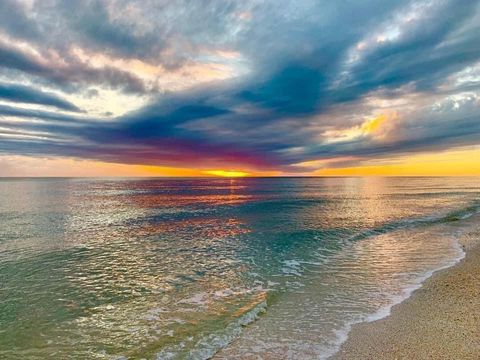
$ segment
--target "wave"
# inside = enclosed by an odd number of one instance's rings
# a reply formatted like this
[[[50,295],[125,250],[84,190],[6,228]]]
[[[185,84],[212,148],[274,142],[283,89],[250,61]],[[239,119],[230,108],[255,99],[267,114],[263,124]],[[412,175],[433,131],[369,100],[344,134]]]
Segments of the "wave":
[[[414,284],[404,289],[401,295],[391,296],[390,301],[387,305],[380,308],[374,313],[368,314],[361,318],[346,323],[344,327],[336,332],[337,338],[336,343],[324,352],[320,358],[321,359],[327,359],[336,354],[344,343],[348,340],[348,336],[354,325],[362,323],[369,323],[383,319],[391,315],[392,308],[410,298],[414,292],[422,287],[423,283],[437,272],[451,267],[457,264],[465,257],[465,253],[460,245],[458,241],[454,243],[459,255],[455,258],[443,265],[432,270],[426,272],[417,278]]]
[[[212,358],[215,354],[228,345],[241,334],[242,328],[252,323],[258,319],[260,315],[266,312],[267,306],[267,302],[265,298],[261,301],[256,303],[224,329],[205,336],[198,341],[183,357],[193,360],[203,360]],[[181,343],[164,349],[156,354],[156,360],[166,360],[173,359],[184,353],[185,343]]]
[[[351,236],[352,237],[347,238],[348,241],[355,241],[362,240],[369,237],[384,234],[393,231],[411,227],[432,225],[452,222],[466,219],[480,212],[480,200],[475,200],[473,203],[463,208],[454,210],[447,213],[439,213],[421,217],[404,219],[382,225],[382,226],[367,230]]]
[[[192,360],[203,360],[212,358],[220,351],[225,348],[241,335],[242,329],[256,321],[260,315],[267,311],[266,293],[265,298],[247,309],[235,320],[223,329],[204,336],[196,342],[192,349],[186,350],[186,343],[181,343],[164,349],[156,354],[156,359],[173,359],[181,355]],[[320,358],[326,359],[335,354],[347,339],[352,326],[359,323],[375,321],[389,316],[393,307],[410,297],[414,291],[421,287],[425,280],[429,278],[437,271],[453,266],[463,258],[465,254],[458,242],[454,242],[458,256],[441,266],[420,275],[412,285],[404,289],[400,295],[392,295],[387,305],[380,308],[375,312],[356,319],[345,324],[342,329],[336,331],[336,341],[323,351]],[[379,227],[358,233],[350,237],[343,238],[348,242],[354,242],[402,229],[441,224],[445,224],[466,219],[480,212],[480,200],[464,208],[448,212],[415,218],[406,219],[389,223]],[[301,269],[305,262],[298,260],[284,260],[282,269],[283,275],[295,275],[300,276]],[[199,296],[188,300],[197,302],[203,300]]]
[[[420,275],[412,285],[405,288],[400,295],[390,296],[390,302],[373,313],[365,315],[365,316],[349,322],[340,330],[336,332],[337,338],[337,342],[323,353],[320,359],[327,359],[336,354],[347,340],[352,327],[357,324],[377,321],[385,318],[391,315],[392,308],[401,303],[412,296],[415,291],[421,288],[425,281],[431,277],[437,272],[451,267],[456,265],[464,258],[466,254],[459,242],[459,238],[463,232],[468,230],[464,229],[461,231],[456,231],[453,244],[458,255],[449,261],[438,267],[432,270],[427,271]],[[475,200],[474,204],[468,206],[464,208],[452,211],[446,214],[420,218],[409,221],[405,221],[400,225],[391,230],[396,230],[400,228],[415,225],[424,225],[447,224],[451,222],[465,220],[480,213],[480,202]]]

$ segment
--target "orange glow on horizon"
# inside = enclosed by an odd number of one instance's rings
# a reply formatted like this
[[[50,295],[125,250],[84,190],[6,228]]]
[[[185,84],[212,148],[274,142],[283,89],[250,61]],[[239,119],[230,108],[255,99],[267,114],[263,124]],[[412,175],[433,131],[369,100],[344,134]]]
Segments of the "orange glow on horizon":
[[[434,153],[421,153],[408,156],[401,156],[379,159],[362,159],[358,157],[334,157],[323,159],[307,161],[295,165],[305,167],[305,173],[287,173],[272,170],[264,171],[250,169],[232,170],[212,170],[176,167],[145,165],[119,164],[88,160],[83,160],[68,158],[40,158],[25,156],[0,156],[0,177],[146,177],[203,177],[207,176],[236,178],[241,177],[276,176],[407,176],[480,176],[480,146],[451,150]],[[355,162],[353,166],[333,167],[344,161]]]
[[[251,175],[250,173],[241,171],[234,171],[228,170],[230,171],[220,170],[210,170],[201,172],[207,175],[212,175],[222,177],[245,177]]]
[[[15,155],[10,156],[0,156],[0,177],[201,177],[210,176],[235,177],[258,176],[277,176],[282,174],[278,171],[228,170],[210,170],[181,167],[175,167],[148,165],[142,165],[111,163],[91,160],[84,160],[69,158],[45,158]]]
[[[372,161],[366,161],[361,165],[349,167],[335,168],[326,168],[315,171],[313,175],[324,176],[480,176],[480,147],[470,148],[471,149],[445,151],[436,153],[418,154],[385,160],[383,162],[371,160]]]

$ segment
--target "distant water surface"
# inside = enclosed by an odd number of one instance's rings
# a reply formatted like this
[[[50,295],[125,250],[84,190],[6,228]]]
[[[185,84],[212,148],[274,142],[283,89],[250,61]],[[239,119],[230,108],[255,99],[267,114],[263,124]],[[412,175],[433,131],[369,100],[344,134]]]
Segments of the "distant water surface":
[[[0,179],[0,359],[178,359],[235,358],[318,359],[332,354],[346,337],[351,324],[385,316],[393,304],[403,299],[435,270],[453,264],[464,255],[455,238],[463,231],[462,220],[480,210],[480,178],[294,178],[186,179]]]

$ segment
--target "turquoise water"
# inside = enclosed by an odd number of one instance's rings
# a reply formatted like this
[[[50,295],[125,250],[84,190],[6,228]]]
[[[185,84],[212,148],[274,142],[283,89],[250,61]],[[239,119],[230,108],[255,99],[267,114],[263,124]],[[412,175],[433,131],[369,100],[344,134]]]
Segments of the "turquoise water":
[[[282,178],[242,179],[0,179],[0,359],[204,359],[214,356],[218,358],[324,358],[333,353],[345,338],[351,325],[387,315],[391,305],[403,299],[435,270],[453,264],[465,255],[455,240],[463,230],[462,220],[480,210],[480,182],[478,178]]]

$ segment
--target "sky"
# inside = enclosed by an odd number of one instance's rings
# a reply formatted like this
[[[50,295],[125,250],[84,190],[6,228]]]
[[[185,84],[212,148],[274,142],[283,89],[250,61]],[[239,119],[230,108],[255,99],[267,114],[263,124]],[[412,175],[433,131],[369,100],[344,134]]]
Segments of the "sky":
[[[107,1],[1,0],[0,5],[0,176],[273,176],[452,175],[480,175],[480,0],[387,1],[383,0],[210,1],[204,0]]]

